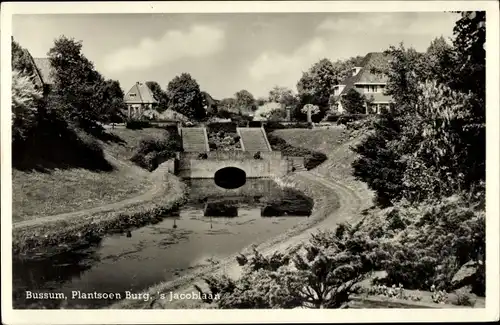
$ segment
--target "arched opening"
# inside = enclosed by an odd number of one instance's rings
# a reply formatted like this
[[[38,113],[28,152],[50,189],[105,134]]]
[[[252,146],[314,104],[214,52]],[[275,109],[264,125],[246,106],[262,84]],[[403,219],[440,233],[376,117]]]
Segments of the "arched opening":
[[[246,175],[245,171],[239,168],[235,167],[226,167],[217,171],[214,176],[214,180],[217,185],[223,188],[228,189],[234,189],[238,188],[242,186],[246,183]]]

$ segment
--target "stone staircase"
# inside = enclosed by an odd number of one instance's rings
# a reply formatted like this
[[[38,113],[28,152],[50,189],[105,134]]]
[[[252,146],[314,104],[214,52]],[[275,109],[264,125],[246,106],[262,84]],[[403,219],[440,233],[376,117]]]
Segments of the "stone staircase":
[[[269,143],[267,137],[263,128],[237,128],[237,131],[240,136],[241,141],[242,145],[242,150],[252,152],[267,152],[272,151]]]
[[[181,128],[181,133],[184,152],[204,152],[209,151],[208,140],[206,129],[203,127],[191,127],[189,128]]]
[[[301,161],[295,159],[291,159],[291,165],[294,171],[297,172],[306,171],[307,169],[305,168],[303,160]]]

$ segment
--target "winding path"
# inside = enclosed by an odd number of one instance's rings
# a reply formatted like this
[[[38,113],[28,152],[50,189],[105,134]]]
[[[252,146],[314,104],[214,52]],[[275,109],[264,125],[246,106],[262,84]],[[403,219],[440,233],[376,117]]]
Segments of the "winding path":
[[[109,212],[109,211],[118,210],[143,202],[152,200],[155,197],[163,193],[165,189],[164,178],[160,176],[164,173],[168,172],[168,168],[165,162],[157,168],[153,173],[149,174],[144,173],[146,177],[151,177],[153,181],[152,186],[145,192],[136,196],[119,201],[87,209],[36,218],[13,223],[13,229],[19,228],[30,227],[58,221],[71,219],[76,217],[80,217],[84,215],[92,215],[96,213]],[[125,168],[129,168],[131,166],[108,155],[106,159],[111,160],[115,163]]]

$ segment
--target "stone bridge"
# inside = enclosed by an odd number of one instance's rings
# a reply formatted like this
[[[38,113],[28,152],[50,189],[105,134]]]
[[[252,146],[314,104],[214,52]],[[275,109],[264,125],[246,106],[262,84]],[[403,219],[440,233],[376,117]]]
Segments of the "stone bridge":
[[[281,152],[275,151],[260,153],[260,158],[256,160],[254,153],[242,151],[213,151],[203,153],[207,156],[201,156],[200,153],[190,153],[184,152],[178,154],[178,166],[177,173],[180,177],[187,178],[215,178],[216,173],[226,168],[236,168],[244,172],[245,178],[260,178],[281,177],[287,173],[291,164],[288,159],[283,159]]]

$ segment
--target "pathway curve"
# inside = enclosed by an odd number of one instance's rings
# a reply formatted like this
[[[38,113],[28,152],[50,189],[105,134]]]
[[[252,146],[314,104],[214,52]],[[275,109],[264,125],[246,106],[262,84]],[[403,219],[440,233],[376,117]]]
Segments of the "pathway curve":
[[[139,195],[116,202],[111,203],[87,209],[66,213],[58,214],[50,216],[46,216],[13,223],[13,229],[34,226],[62,220],[65,220],[86,215],[91,215],[96,213],[107,212],[120,209],[146,201],[150,201],[155,197],[161,194],[164,190],[164,179],[161,175],[168,172],[168,168],[166,163],[164,163],[151,173],[145,173],[146,177],[151,177],[153,181],[152,187],[147,191]],[[108,156],[107,159],[112,160],[117,164],[121,165],[126,168],[132,168],[127,164]]]

